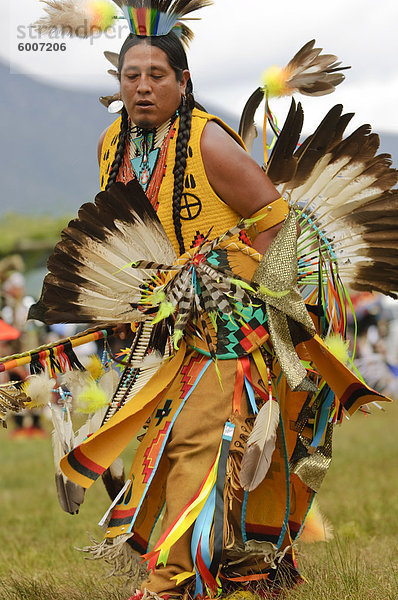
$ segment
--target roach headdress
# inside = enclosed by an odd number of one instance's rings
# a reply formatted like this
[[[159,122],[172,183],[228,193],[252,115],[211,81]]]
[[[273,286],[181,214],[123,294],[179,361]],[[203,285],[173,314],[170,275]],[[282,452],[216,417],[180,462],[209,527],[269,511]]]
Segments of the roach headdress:
[[[113,26],[115,19],[122,18],[126,19],[132,34],[139,36],[159,36],[166,35],[172,30],[187,44],[193,37],[193,33],[184,22],[189,14],[211,4],[213,0],[114,0],[110,2],[106,0],[41,0],[46,6],[44,10],[46,15],[40,18],[34,25],[43,33],[59,30],[71,36],[88,37],[99,31],[105,31]],[[121,9],[123,16],[119,13]]]

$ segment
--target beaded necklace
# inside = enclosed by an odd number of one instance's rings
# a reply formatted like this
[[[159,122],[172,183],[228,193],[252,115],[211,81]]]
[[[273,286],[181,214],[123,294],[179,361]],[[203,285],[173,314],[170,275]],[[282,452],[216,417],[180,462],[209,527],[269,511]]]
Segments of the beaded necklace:
[[[168,146],[170,141],[174,136],[176,129],[176,124],[177,114],[171,117],[167,122],[151,130],[144,130],[135,126],[130,127],[127,143],[121,167],[117,180],[122,181],[126,183],[134,178],[138,179],[153,207],[157,210],[158,204],[157,200],[160,186],[165,171]]]

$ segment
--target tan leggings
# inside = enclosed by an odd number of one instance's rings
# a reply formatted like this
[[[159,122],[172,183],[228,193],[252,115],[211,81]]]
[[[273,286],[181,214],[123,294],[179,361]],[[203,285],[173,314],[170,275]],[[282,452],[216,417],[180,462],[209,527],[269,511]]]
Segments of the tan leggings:
[[[222,390],[214,367],[211,363],[201,380],[186,402],[174,425],[165,451],[170,467],[168,472],[166,488],[166,509],[162,525],[162,532],[166,530],[176,519],[200,487],[217,454],[225,422],[231,417],[233,392],[236,374],[236,361],[232,360],[218,361],[223,388]],[[158,594],[176,592],[176,581],[170,578],[180,573],[193,570],[190,545],[192,530],[192,526],[171,548],[166,566],[160,566],[143,582],[142,587]],[[168,397],[181,393],[179,382],[179,389],[171,387],[168,391]],[[247,404],[245,398],[242,402],[242,418],[247,415]]]

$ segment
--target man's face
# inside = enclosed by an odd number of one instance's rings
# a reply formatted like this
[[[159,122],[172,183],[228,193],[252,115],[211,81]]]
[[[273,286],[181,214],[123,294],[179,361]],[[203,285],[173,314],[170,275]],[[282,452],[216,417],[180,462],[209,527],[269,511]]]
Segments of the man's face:
[[[166,54],[160,49],[145,43],[143,43],[131,48],[126,52],[120,77],[121,98],[131,119],[137,126],[149,129],[160,125],[169,119],[176,111],[180,104],[182,96],[185,92],[186,84],[189,79],[189,71],[183,71],[182,80],[177,81],[175,72],[169,64]]]

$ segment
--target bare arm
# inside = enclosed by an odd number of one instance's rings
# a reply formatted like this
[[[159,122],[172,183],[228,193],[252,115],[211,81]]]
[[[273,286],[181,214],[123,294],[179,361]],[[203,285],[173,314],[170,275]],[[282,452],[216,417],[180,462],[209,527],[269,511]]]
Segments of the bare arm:
[[[215,122],[209,121],[204,129],[201,140],[201,149],[206,173],[209,181],[214,190],[220,198],[238,213],[244,217],[249,217],[261,208],[279,198],[280,195],[260,166],[244,151],[230,135]],[[263,254],[283,224],[279,224],[259,234],[253,242],[253,247]]]

